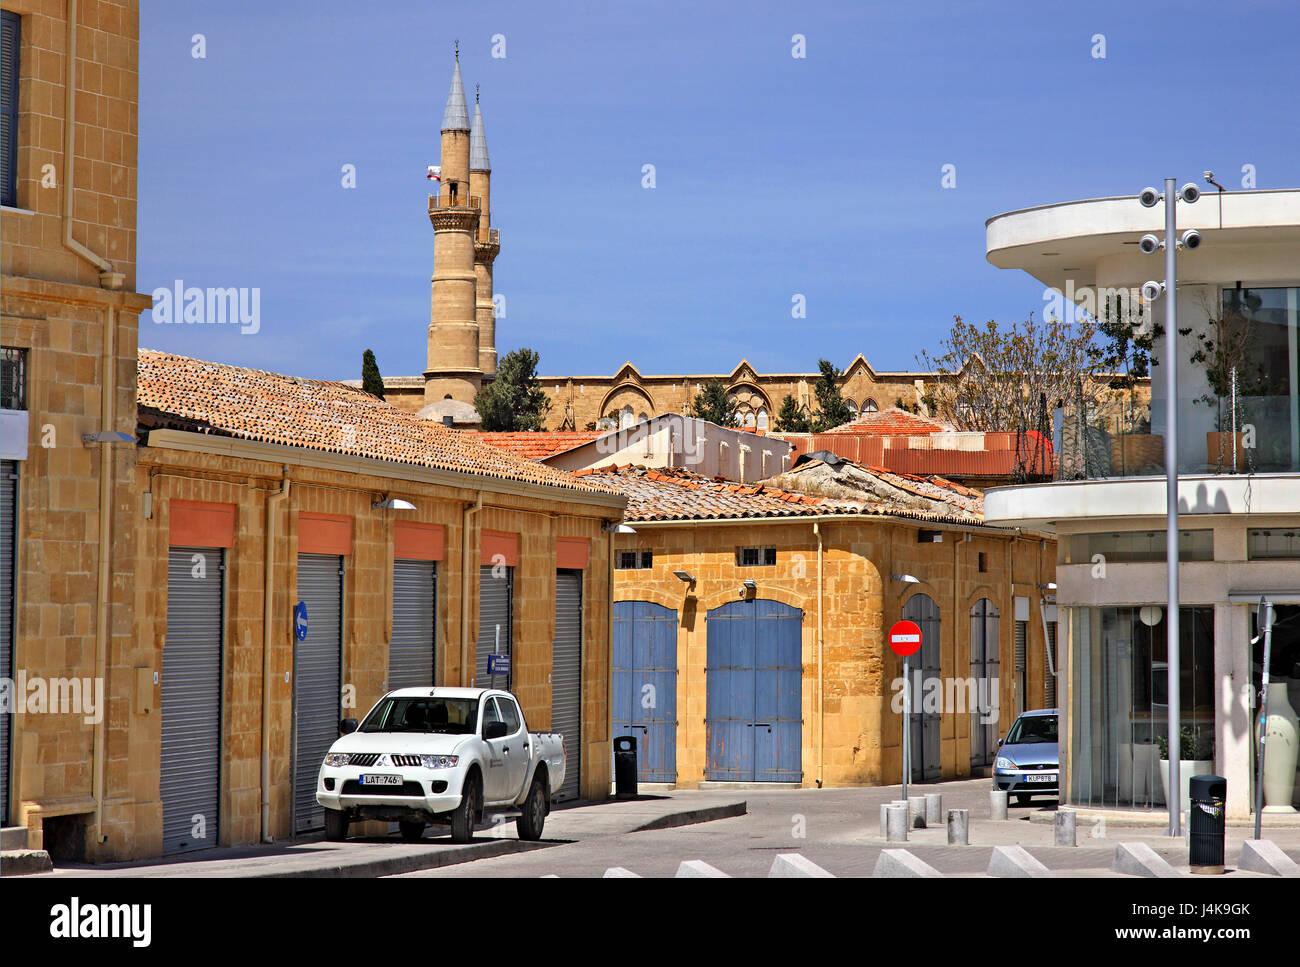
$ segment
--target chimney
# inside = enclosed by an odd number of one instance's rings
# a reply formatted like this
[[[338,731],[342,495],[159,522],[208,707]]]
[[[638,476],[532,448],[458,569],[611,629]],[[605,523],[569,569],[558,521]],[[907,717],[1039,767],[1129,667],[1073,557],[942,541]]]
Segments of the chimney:
[[[453,426],[453,417],[449,414],[442,416],[442,422],[444,426],[449,428]]]

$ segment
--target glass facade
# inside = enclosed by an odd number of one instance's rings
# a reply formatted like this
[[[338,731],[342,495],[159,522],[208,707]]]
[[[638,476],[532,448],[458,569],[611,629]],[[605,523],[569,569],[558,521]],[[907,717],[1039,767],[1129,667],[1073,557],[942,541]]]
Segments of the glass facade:
[[[1250,288],[1192,287],[1180,297],[1179,329],[1190,329],[1179,337],[1178,382],[1178,473],[1183,474],[1228,473],[1272,473],[1300,471],[1300,286],[1279,285]],[[1169,410],[1161,358],[1164,349],[1163,338],[1153,350],[1150,407],[1138,400],[1113,401],[1090,412],[1081,426],[1077,415],[1057,411],[1056,449],[1061,456],[1061,477],[1101,478],[1165,474],[1164,446]]]
[[[1269,667],[1269,740],[1266,744],[1264,798],[1266,812],[1282,811],[1300,802],[1300,770],[1297,766],[1297,713],[1300,709],[1300,605],[1278,605],[1274,608]],[[1265,643],[1260,631],[1261,624],[1259,610],[1252,608],[1251,638],[1258,638],[1251,646],[1252,702],[1252,720],[1257,719],[1261,711],[1259,704]],[[1257,773],[1258,733],[1252,721],[1251,764],[1252,784]]]
[[[1158,606],[1072,608],[1073,659],[1072,714],[1069,757],[1070,803],[1115,808],[1155,808],[1165,805],[1165,792],[1160,761],[1166,754],[1168,734],[1168,658],[1165,608]],[[1179,608],[1179,631],[1181,755],[1213,761],[1215,715],[1214,668],[1214,609],[1211,605]]]

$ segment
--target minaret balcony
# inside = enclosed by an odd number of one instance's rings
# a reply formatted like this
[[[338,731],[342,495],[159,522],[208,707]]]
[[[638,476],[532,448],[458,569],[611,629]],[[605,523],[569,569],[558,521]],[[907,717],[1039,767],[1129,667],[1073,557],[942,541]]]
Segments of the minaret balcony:
[[[481,196],[464,196],[443,198],[437,195],[429,195],[429,212],[442,209],[481,209]]]

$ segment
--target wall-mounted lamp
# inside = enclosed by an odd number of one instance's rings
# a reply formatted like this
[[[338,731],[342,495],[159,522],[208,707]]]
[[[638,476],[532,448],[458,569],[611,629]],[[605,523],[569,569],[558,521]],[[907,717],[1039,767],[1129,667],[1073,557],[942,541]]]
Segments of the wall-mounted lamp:
[[[372,509],[416,510],[416,508],[414,504],[406,500],[390,497],[385,497],[384,499],[373,502]]]
[[[891,579],[894,580],[910,584],[923,583],[920,579],[910,574],[904,574],[899,575],[891,574]]]
[[[612,523],[608,522],[602,525],[602,530],[607,533],[624,534],[635,534],[636,530],[630,526],[624,523]]]
[[[1050,590],[1054,591],[1058,588],[1055,582],[1050,582],[1045,584],[1037,584],[1036,587],[1040,590]]]
[[[683,570],[675,570],[673,573],[678,579],[692,586],[696,583],[695,577],[691,574]]]
[[[81,434],[81,438],[84,445],[89,446],[105,443],[136,443],[136,438],[129,434],[117,431],[103,430],[92,433]]]

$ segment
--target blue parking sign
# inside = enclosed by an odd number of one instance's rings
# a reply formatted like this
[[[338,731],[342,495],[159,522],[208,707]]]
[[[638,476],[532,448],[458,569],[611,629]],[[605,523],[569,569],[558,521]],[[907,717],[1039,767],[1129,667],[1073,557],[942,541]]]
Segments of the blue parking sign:
[[[296,636],[299,641],[304,641],[308,633],[308,618],[306,605],[304,601],[299,601],[295,607],[294,612],[294,628]]]

